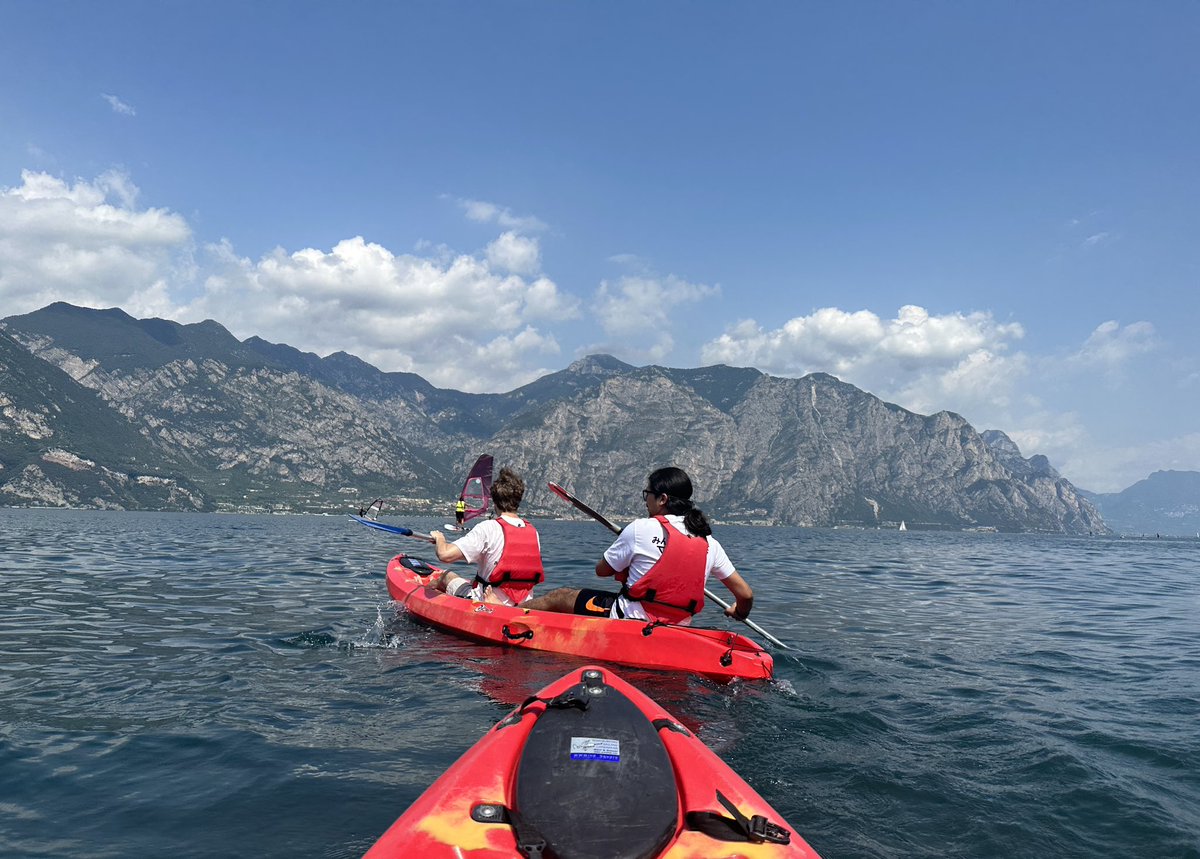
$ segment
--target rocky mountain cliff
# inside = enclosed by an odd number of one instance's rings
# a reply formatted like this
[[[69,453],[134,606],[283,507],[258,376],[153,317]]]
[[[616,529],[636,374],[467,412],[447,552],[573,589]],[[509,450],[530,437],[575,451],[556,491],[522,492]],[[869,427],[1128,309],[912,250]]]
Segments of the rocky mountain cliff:
[[[158,450],[139,433],[136,427],[107,405],[97,393],[81,385],[57,367],[32,356],[4,332],[0,330],[0,503],[105,508],[149,508],[204,509],[209,506],[202,492],[186,478],[168,451]]]
[[[917,415],[822,373],[789,380],[724,365],[697,369],[635,368],[608,356],[591,356],[506,394],[475,395],[439,389],[414,374],[383,372],[343,352],[324,358],[254,338],[240,342],[214,321],[185,326],[158,319],[136,320],[119,310],[94,311],[61,304],[2,321],[7,367],[0,379],[0,503],[345,510],[376,497],[400,498],[399,508],[445,510],[471,460],[485,450],[524,474],[530,486],[526,507],[550,513],[568,512],[543,487],[553,479],[617,519],[640,511],[640,490],[649,469],[675,463],[691,472],[702,507],[726,521],[823,525],[965,527],[1097,534],[1106,529],[1095,509],[1040,456],[1026,460],[1003,433],[980,434],[957,414]],[[134,462],[195,495],[191,500],[80,494],[64,476],[47,473],[45,455],[56,449],[128,475]],[[61,401],[81,402],[105,419],[52,422],[48,416]],[[50,485],[41,495],[13,479],[34,464]]]

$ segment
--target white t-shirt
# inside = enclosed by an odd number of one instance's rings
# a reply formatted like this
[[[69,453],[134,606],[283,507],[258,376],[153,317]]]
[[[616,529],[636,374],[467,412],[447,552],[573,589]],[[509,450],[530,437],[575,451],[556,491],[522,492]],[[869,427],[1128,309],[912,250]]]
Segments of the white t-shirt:
[[[501,558],[504,545],[503,528],[497,520],[489,519],[478,524],[463,537],[453,543],[463,554],[466,561],[476,565],[478,577],[485,579],[489,577]],[[485,591],[491,585],[485,585],[475,582],[471,596],[475,600],[483,600]],[[519,527],[526,527],[526,523],[518,516],[505,513],[503,517],[509,524]],[[493,598],[497,598],[504,604],[513,605],[512,601],[502,589],[493,588]],[[538,546],[540,554],[540,536],[538,536]],[[530,592],[528,599],[534,595]]]
[[[657,520],[652,518],[642,518],[634,521],[623,530],[617,539],[605,552],[603,558],[617,572],[628,569],[627,586],[633,586],[661,557],[664,544],[663,529]],[[709,534],[705,580],[706,585],[710,573],[722,581],[736,572],[721,544]],[[640,603],[621,596],[614,604],[611,616],[639,619],[649,619]],[[668,514],[666,519],[681,532],[686,533],[683,516]],[[684,624],[691,622],[689,618],[680,622]],[[621,614],[616,613],[619,607]]]

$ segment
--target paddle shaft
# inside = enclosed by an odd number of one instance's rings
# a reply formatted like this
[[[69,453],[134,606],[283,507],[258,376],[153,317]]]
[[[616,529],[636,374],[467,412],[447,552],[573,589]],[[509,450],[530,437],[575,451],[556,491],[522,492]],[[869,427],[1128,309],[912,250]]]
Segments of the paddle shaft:
[[[619,534],[620,530],[609,520],[576,498],[556,483],[548,482],[548,487],[553,493],[602,524],[615,534]],[[760,626],[748,618],[739,618],[733,615],[734,619],[739,620],[771,642],[784,649],[791,649],[791,647],[769,633]],[[706,587],[704,591],[707,596],[727,611],[731,606]]]
[[[406,527],[390,525],[360,516],[351,515],[350,518],[365,526],[388,533],[411,537],[430,543],[435,543],[434,538],[430,535],[414,531]]]

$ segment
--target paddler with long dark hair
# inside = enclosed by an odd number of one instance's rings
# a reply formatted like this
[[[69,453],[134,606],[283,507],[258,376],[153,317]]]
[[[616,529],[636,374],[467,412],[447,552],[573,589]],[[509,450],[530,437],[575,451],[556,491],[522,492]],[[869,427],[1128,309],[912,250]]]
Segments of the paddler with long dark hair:
[[[465,561],[475,564],[477,569],[474,581],[445,570],[436,583],[436,587],[451,595],[506,605],[517,605],[529,599],[534,586],[544,580],[541,558],[540,540],[535,528],[517,513],[525,490],[524,481],[508,467],[503,467],[490,491],[498,515],[477,525],[464,537],[452,543],[447,542],[443,533],[435,530],[429,535],[435,540],[435,550],[439,560],[446,563]]]
[[[712,535],[712,529],[704,513],[692,501],[693,487],[688,474],[678,467],[664,467],[650,473],[642,497],[648,515],[629,524],[596,564],[596,575],[621,582],[621,591],[561,588],[521,604],[523,608],[605,617],[663,621],[686,625],[704,606],[704,589],[710,573],[720,580],[737,600],[724,614],[743,621],[753,608],[753,589],[736,571],[720,543]]]

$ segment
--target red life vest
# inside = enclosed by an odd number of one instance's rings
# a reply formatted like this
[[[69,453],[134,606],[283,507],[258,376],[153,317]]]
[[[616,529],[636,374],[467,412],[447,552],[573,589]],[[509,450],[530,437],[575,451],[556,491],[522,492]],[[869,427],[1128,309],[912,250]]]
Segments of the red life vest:
[[[662,515],[654,517],[663,528],[664,544],[662,555],[640,579],[631,586],[622,584],[622,593],[629,598],[641,602],[646,614],[653,620],[677,622],[701,611],[704,605],[704,590],[707,566],[708,542],[706,538],[692,535],[675,527]]]
[[[476,577],[476,581],[499,587],[518,605],[536,585],[544,580],[544,576],[537,533],[533,526],[526,521],[523,527],[508,523],[502,515],[495,520],[501,525],[504,542],[499,560],[487,579]]]

